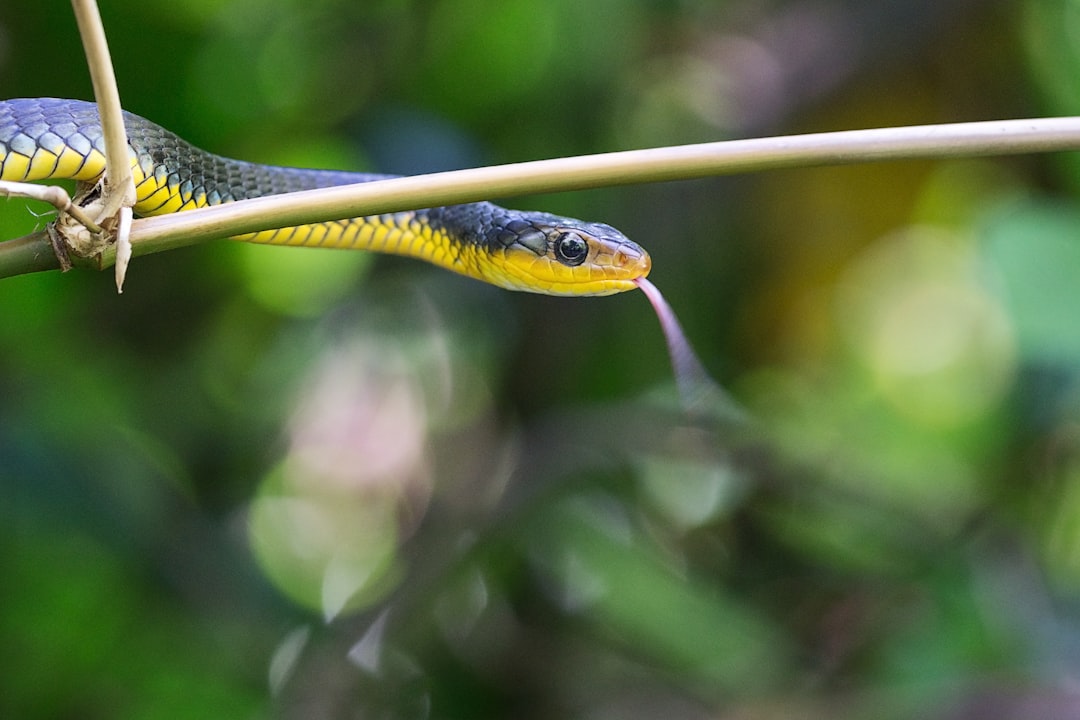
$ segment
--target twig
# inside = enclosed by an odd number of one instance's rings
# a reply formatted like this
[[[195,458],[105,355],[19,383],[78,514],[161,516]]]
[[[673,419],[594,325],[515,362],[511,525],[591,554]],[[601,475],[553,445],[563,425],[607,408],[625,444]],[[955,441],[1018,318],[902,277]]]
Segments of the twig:
[[[101,228],[85,213],[81,207],[73,203],[65,189],[59,186],[42,185],[5,181],[0,181],[0,196],[13,197],[20,197],[37,200],[51,204],[59,211],[70,215],[92,232],[101,232]]]
[[[886,160],[1012,154],[1080,149],[1080,117],[1072,117],[888,128],[740,140],[591,155],[448,172],[264,197],[178,214],[143,219],[134,224],[132,238],[136,255],[245,233],[354,216],[528,194],[687,179],[787,167],[819,166]]]
[[[0,243],[0,278],[37,272],[60,269],[60,259],[54,251],[51,243],[45,231],[40,231],[35,233]]]
[[[433,174],[264,197],[170,215],[140,219],[132,224],[134,255],[142,255],[256,231],[356,216],[517,195],[684,179],[775,169],[919,158],[942,158],[1046,152],[1080,149],[1080,116],[875,129],[730,141],[583,156]],[[41,270],[36,267],[19,270],[0,259],[0,276]],[[0,257],[4,252],[8,243],[0,243]]]
[[[105,34],[96,2],[92,0],[71,0],[86,55],[105,139],[106,169],[107,185],[101,217],[111,217],[120,207],[133,205],[135,201],[135,191],[129,164],[127,139],[123,121],[122,107]]]
[[[103,206],[98,217],[98,223],[118,215],[116,226],[125,230],[117,235],[117,243],[121,245],[117,252],[116,279],[118,291],[122,291],[123,280],[130,254],[129,239],[126,229],[130,224],[132,207],[137,197],[129,164],[127,138],[123,120],[122,106],[100,13],[95,0],[71,0],[86,55],[105,139],[106,181],[102,197]]]

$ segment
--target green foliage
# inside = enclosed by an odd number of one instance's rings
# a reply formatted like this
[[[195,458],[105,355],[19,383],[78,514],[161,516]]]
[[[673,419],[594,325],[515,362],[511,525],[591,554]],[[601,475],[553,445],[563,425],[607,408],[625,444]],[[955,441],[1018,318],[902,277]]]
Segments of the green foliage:
[[[0,282],[0,640],[8,659],[0,676],[0,717],[462,717],[1034,717],[1071,715],[1080,572],[1080,324],[1080,206],[1075,158],[1065,156],[887,164],[820,169],[523,199],[514,203],[613,223],[652,251],[654,274],[709,367],[754,418],[747,428],[688,419],[676,412],[664,345],[648,304],[637,293],[588,301],[513,295],[398,258],[217,243],[135,259],[119,298],[107,273],[40,274]],[[865,2],[447,1],[243,0],[159,4],[121,0],[102,7],[125,105],[213,151],[262,162],[406,172],[700,140],[882,125],[1079,113],[1074,0]],[[91,95],[67,3],[21,2],[0,12],[0,81],[5,97]],[[15,237],[44,222],[13,200],[0,208],[0,238]]]

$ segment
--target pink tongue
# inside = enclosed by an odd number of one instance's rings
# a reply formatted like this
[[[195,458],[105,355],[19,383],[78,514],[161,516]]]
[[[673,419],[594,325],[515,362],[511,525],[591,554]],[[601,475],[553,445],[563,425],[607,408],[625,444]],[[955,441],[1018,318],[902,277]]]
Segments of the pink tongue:
[[[655,310],[666,338],[680,400],[684,410],[688,412],[703,410],[711,395],[724,395],[709,375],[687,340],[675,314],[656,286],[643,277],[633,281],[643,291]]]

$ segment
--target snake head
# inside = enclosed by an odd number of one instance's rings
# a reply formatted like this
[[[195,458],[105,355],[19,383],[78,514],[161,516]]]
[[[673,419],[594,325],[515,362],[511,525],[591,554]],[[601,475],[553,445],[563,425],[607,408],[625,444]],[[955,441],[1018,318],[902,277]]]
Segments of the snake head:
[[[651,259],[645,250],[611,226],[536,212],[521,212],[502,220],[488,235],[492,263],[485,271],[488,281],[506,288],[564,296],[601,296],[636,289],[635,280],[647,276],[651,267]]]

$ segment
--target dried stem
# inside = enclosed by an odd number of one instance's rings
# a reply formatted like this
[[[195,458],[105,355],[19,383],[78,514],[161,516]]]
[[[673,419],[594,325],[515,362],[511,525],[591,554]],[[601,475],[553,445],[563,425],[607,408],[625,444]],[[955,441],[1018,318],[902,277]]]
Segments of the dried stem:
[[[874,129],[739,140],[592,155],[449,172],[264,197],[170,215],[141,219],[133,222],[131,238],[136,256],[249,232],[369,214],[527,194],[684,179],[775,169],[919,158],[947,158],[1059,151],[1080,149],[1080,116]],[[0,276],[40,270],[0,260]],[[2,257],[8,243],[0,243]]]
[[[100,220],[112,216],[122,207],[131,207],[135,201],[135,190],[129,164],[127,139],[123,121],[122,106],[105,34],[97,4],[92,0],[71,0],[83,43],[105,138],[106,170],[107,185]]]
[[[73,203],[70,196],[65,189],[59,186],[42,185],[4,181],[0,181],[0,196],[11,197],[19,197],[41,201],[53,205],[59,211],[70,215],[92,232],[100,232],[101,228],[87,215],[81,207]]]

